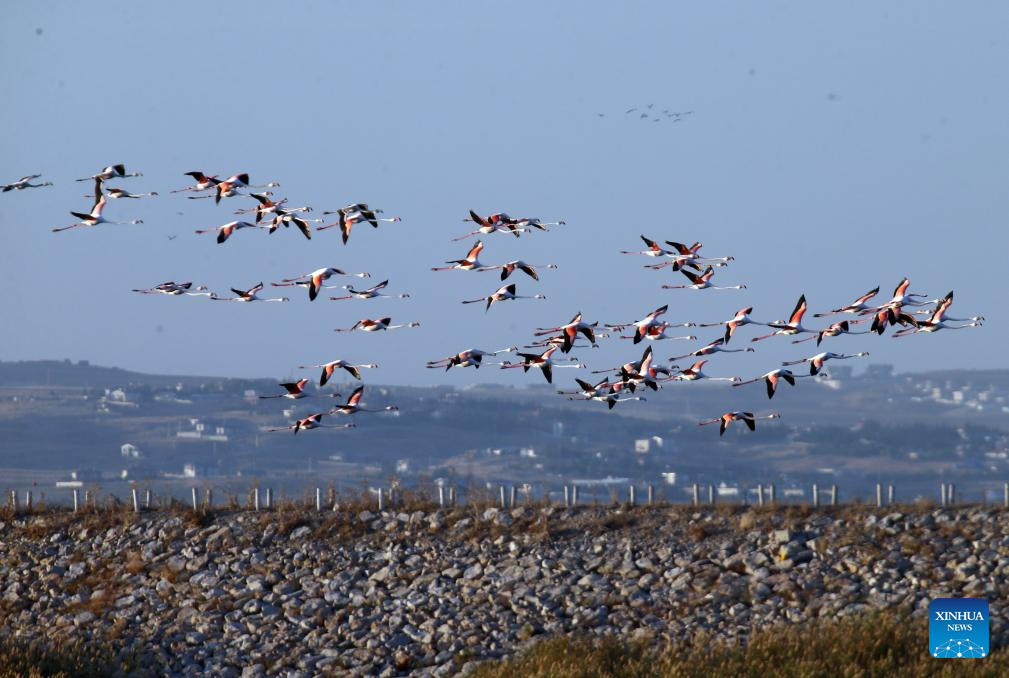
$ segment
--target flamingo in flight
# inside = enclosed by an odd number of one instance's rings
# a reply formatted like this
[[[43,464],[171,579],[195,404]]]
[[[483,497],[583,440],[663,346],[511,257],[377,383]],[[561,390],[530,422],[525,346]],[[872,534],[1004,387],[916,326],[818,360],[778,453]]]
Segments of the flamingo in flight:
[[[712,289],[716,290],[739,289],[747,289],[745,284],[730,286],[715,286],[710,282],[714,274],[713,268],[709,265],[702,274],[697,274],[682,268],[678,270],[689,279],[692,284],[688,285],[662,285],[661,289],[692,289],[697,290]]]
[[[500,278],[502,281],[507,279],[515,270],[520,270],[534,280],[539,281],[539,276],[536,268],[555,269],[559,267],[555,264],[530,264],[522,260],[515,260],[502,264],[482,266],[477,270],[483,271],[501,270]]]
[[[726,342],[723,336],[700,348],[687,354],[668,359],[671,361],[692,357],[699,357],[711,355],[720,352],[754,352],[755,348],[749,347],[738,349],[731,349],[725,348]]]
[[[887,302],[881,305],[862,312],[863,315],[866,315],[890,309],[895,311],[894,317],[899,317],[901,308],[905,306],[917,307],[924,306],[934,303],[939,303],[939,299],[926,300],[926,294],[912,293],[909,292],[910,284],[909,278],[905,277],[897,284],[891,299]]]
[[[244,221],[232,221],[219,227],[208,229],[202,229],[194,231],[197,234],[218,233],[216,240],[218,244],[222,244],[229,239],[235,231],[248,228],[264,228],[256,224]]]
[[[850,325],[848,320],[843,321],[836,322],[824,329],[819,331],[815,336],[806,337],[802,339],[797,339],[792,341],[793,344],[803,343],[815,339],[818,347],[824,338],[835,337],[844,334],[867,334],[871,331],[852,331],[849,329]],[[861,321],[850,321],[856,323]]]
[[[763,416],[755,416],[753,412],[735,411],[727,412],[718,418],[698,422],[698,426],[704,426],[712,424],[719,423],[720,436],[724,435],[724,432],[731,422],[736,421],[742,421],[751,431],[755,431],[757,419],[776,419],[782,416],[778,413],[773,413]]]
[[[121,178],[144,176],[140,172],[127,173],[124,164],[116,164],[118,165],[108,166],[95,175],[78,179],[76,181],[80,182],[94,180],[102,181]]]
[[[831,352],[822,352],[817,355],[799,360],[782,362],[782,366],[787,366],[810,363],[810,376],[816,376],[822,369],[823,365],[827,360],[838,359],[845,359],[868,356],[869,352],[861,352],[854,354],[839,354]]]
[[[500,369],[507,369],[522,368],[524,372],[528,372],[532,368],[537,368],[541,370],[547,382],[552,383],[553,368],[574,368],[578,369],[587,367],[584,364],[573,362],[569,364],[558,364],[554,362],[551,356],[556,352],[557,347],[553,346],[540,354],[517,352],[516,355],[522,359],[521,363],[504,362],[500,364]],[[573,356],[568,360],[577,361]]]
[[[887,326],[899,324],[906,328],[908,326],[917,328],[919,324],[918,320],[911,314],[905,312],[901,304],[893,305],[887,304],[877,310],[872,317],[872,323],[870,327],[870,332],[874,332],[880,335],[884,333]]]
[[[697,327],[704,327],[725,326],[725,333],[723,337],[726,344],[728,344],[737,329],[746,325],[767,325],[767,323],[763,323],[752,319],[749,314],[753,312],[753,307],[746,307],[737,311],[734,317],[730,320],[713,323],[701,323]]]
[[[328,412],[322,412],[313,414],[298,420],[292,425],[285,427],[266,428],[265,431],[270,432],[275,432],[293,430],[295,435],[301,430],[310,430],[322,428],[339,429],[355,428],[355,423],[348,423],[336,425],[325,425],[321,423],[322,417],[332,413]]]
[[[471,271],[474,270],[481,270],[485,267],[479,261],[478,257],[484,248],[484,243],[479,239],[470,249],[467,254],[463,259],[446,261],[447,264],[452,264],[452,266],[442,267],[437,267],[430,269],[434,271],[459,270]]]
[[[332,408],[331,413],[346,415],[351,415],[363,412],[375,412],[398,411],[398,406],[390,405],[380,409],[367,409],[362,407],[360,403],[363,393],[365,387],[362,385],[357,387],[348,400],[346,404]]]
[[[776,331],[769,334],[752,338],[750,342],[756,342],[779,335],[786,336],[794,336],[798,334],[805,333],[817,334],[818,330],[812,330],[804,328],[801,324],[802,319],[807,309],[806,299],[803,293],[800,297],[787,322],[783,320],[778,320],[765,324]]]
[[[212,293],[209,299],[221,301],[250,302],[287,302],[291,300],[287,297],[271,298],[262,298],[257,295],[264,287],[262,281],[255,286],[244,291],[231,287],[231,291],[238,296],[228,298],[220,297]]]
[[[400,216],[384,218],[376,216],[383,211],[379,209],[371,209],[366,203],[355,203],[333,211],[324,211],[322,215],[338,214],[338,222],[320,227],[316,230],[322,231],[336,226],[340,228],[344,245],[348,242],[354,225],[361,222],[367,222],[377,229],[379,222],[387,222],[392,223],[402,221]]]
[[[619,397],[605,378],[594,385],[576,378],[576,382],[580,388],[578,391],[570,391],[558,390],[558,394],[568,396],[568,400],[581,400],[606,402],[610,410],[619,402],[634,401],[644,401],[648,399],[642,396]]]
[[[257,396],[261,399],[283,398],[290,399],[299,399],[309,397],[309,393],[305,393],[304,388],[309,382],[308,378],[303,378],[298,381],[291,383],[282,383],[278,384],[287,391],[283,394],[264,396]]]
[[[144,294],[160,294],[176,296],[184,295],[195,296],[210,296],[207,286],[197,286],[194,292],[188,291],[192,288],[193,282],[185,282],[177,283],[173,281],[168,281],[151,288],[145,289],[132,289],[133,292]]]
[[[620,336],[621,339],[625,339],[634,340],[634,343],[639,343],[642,339],[650,341],[675,340],[696,340],[698,336],[692,335],[672,336],[666,335],[666,330],[674,325],[667,322],[661,322],[649,326],[643,333],[637,332],[632,336]]]
[[[51,182],[47,181],[42,183],[35,184],[29,183],[33,180],[41,178],[42,174],[33,174],[22,177],[16,181],[11,183],[2,185],[2,192],[8,192],[14,190],[21,190],[29,188],[45,187],[55,185]]]
[[[649,264],[644,267],[656,270],[671,266],[674,272],[679,270],[685,266],[700,270],[700,264],[705,263],[718,267],[728,266],[728,262],[735,260],[733,256],[719,257],[703,257],[698,253],[703,244],[697,241],[689,247],[684,244],[673,241],[664,241],[675,250],[671,252],[666,251],[665,256],[671,260],[657,264]]]
[[[158,192],[138,193],[131,193],[123,189],[114,187],[106,187],[105,192],[108,198],[115,199],[125,198],[132,199],[138,199],[146,197],[153,197],[158,196]],[[86,195],[83,197],[92,197],[87,195]]]
[[[256,217],[255,219],[256,223],[260,223],[263,217],[280,212],[288,214],[302,212],[312,212],[313,208],[306,206],[294,208],[283,207],[287,201],[286,198],[276,202],[271,199],[267,193],[249,193],[250,197],[254,198],[258,203],[255,207],[236,210],[235,214],[240,215],[242,214],[255,213]]]
[[[343,300],[355,298],[362,299],[385,298],[410,298],[410,294],[404,293],[393,295],[381,293],[381,290],[387,287],[389,281],[386,280],[366,289],[359,290],[350,285],[340,286],[341,289],[347,290],[349,294],[343,296],[329,297],[332,300]]]
[[[544,231],[548,231],[550,226],[566,225],[566,221],[560,220],[553,222],[544,222],[538,218],[522,217],[524,218],[513,219],[509,218],[509,224],[528,230],[529,227]]]
[[[516,221],[504,213],[499,213],[493,214],[485,218],[480,217],[475,211],[470,210],[470,217],[462,221],[471,221],[479,225],[477,229],[461,236],[453,239],[453,242],[460,241],[472,236],[480,234],[487,235],[496,232],[510,233],[518,238],[522,232],[527,232],[529,229],[518,226]]]
[[[665,329],[676,327],[692,327],[696,325],[691,322],[673,324],[666,322],[657,320],[668,311],[668,305],[664,305],[649,313],[642,319],[631,323],[605,324],[605,327],[619,331],[622,331],[630,327],[635,327],[635,333],[633,338],[635,345],[643,339],[650,338],[654,339],[671,338],[663,336]],[[657,336],[651,329],[656,327],[661,327]]]
[[[272,286],[280,287],[287,286],[299,286],[308,288],[310,301],[314,301],[318,295],[321,289],[339,289],[339,286],[324,286],[323,283],[334,275],[365,278],[370,277],[370,273],[348,273],[337,267],[328,267],[319,269],[307,274],[285,279],[277,283],[271,283]]]
[[[272,235],[282,224],[286,229],[292,222],[296,226],[305,237],[310,240],[312,237],[312,230],[309,222],[321,223],[325,220],[319,219],[309,219],[283,209],[278,209],[275,215],[272,219],[268,228],[268,232]]]
[[[657,375],[662,374],[668,377],[671,372],[670,368],[653,366],[653,355],[652,346],[647,346],[644,351],[640,360],[626,363],[617,368],[593,371],[592,374],[602,374],[610,372],[618,372],[622,382],[631,392],[635,391],[637,386],[642,383],[653,390],[658,391]]]
[[[201,192],[213,188],[218,181],[216,176],[207,176],[201,171],[190,171],[183,174],[191,177],[197,184],[179,189],[173,190],[170,193],[193,192]]]
[[[741,386],[761,381],[765,382],[767,393],[769,399],[773,398],[778,386],[781,381],[784,381],[792,386],[795,386],[795,379],[807,377],[813,375],[795,375],[789,369],[779,368],[752,379],[738,382],[733,384],[733,386]]]
[[[378,368],[378,364],[352,364],[346,361],[337,359],[326,363],[314,365],[305,365],[299,366],[299,369],[317,368],[322,368],[322,372],[320,377],[319,386],[322,387],[330,380],[337,369],[342,369],[346,371],[359,381],[363,378],[359,369],[372,368]]]
[[[451,356],[432,361],[426,362],[426,367],[432,369],[439,369],[443,367],[447,371],[455,367],[465,368],[471,366],[478,370],[483,364],[483,359],[488,356],[496,356],[503,353],[517,352],[518,349],[515,345],[507,348],[489,352],[474,348],[468,349]],[[503,363],[488,363],[487,364],[499,365]]]
[[[354,331],[373,332],[391,330],[403,328],[411,328],[420,326],[420,322],[413,322],[397,325],[391,325],[391,316],[378,319],[364,319],[357,321],[354,325],[349,328],[338,328],[333,330],[337,332],[350,332]]]
[[[690,367],[681,371],[670,379],[674,381],[696,381],[704,379],[710,381],[727,381],[735,384],[741,381],[740,377],[736,376],[732,377],[711,377],[703,372],[703,367],[709,360],[703,359],[696,362]]]
[[[595,336],[595,328],[599,325],[598,321],[593,323],[588,323],[584,322],[582,313],[579,311],[568,323],[558,327],[548,328],[538,328],[534,335],[538,337],[555,333],[559,333],[563,336],[562,353],[568,353],[571,349],[579,333],[585,336],[593,347],[596,345]]]
[[[90,213],[70,212],[73,216],[77,217],[80,221],[65,227],[53,228],[53,232],[65,231],[74,228],[87,226],[91,227],[101,224],[127,225],[128,224],[134,225],[143,223],[142,219],[136,219],[126,222],[112,221],[107,219],[102,216],[102,212],[107,203],[106,198],[101,189],[101,180],[96,180],[95,195],[95,202]]]
[[[621,250],[620,253],[624,255],[642,255],[652,257],[660,257],[674,255],[673,251],[662,248],[656,241],[649,238],[644,235],[638,235],[645,244],[648,249],[641,251],[629,251]],[[701,244],[696,243],[697,247]]]
[[[953,290],[940,300],[928,320],[918,322],[916,327],[899,330],[893,334],[894,339],[918,333],[933,333],[945,329],[962,329],[981,326],[984,316],[977,316],[967,319],[961,319],[946,317],[946,313],[953,302]],[[967,322],[967,324],[957,326],[945,324],[949,322]]]
[[[813,317],[823,317],[831,315],[844,313],[855,314],[873,310],[876,308],[866,303],[878,294],[880,289],[878,286],[860,296],[848,305],[823,313],[816,313]]]
[[[543,294],[537,294],[530,296],[522,296],[516,294],[516,285],[513,283],[501,287],[497,291],[486,297],[462,301],[463,304],[469,304],[486,302],[485,313],[496,302],[511,300],[528,299],[547,299]]]

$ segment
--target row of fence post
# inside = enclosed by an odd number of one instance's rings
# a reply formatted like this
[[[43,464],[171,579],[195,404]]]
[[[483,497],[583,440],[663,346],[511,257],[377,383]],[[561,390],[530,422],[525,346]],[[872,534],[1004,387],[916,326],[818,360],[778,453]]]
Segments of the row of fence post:
[[[811,488],[811,507],[820,507],[825,495],[829,495],[829,506],[837,506],[840,502],[836,483],[825,489],[814,483]],[[274,509],[273,489],[254,487],[251,493],[252,509],[256,511]],[[501,509],[515,508],[518,501],[518,486],[498,485],[497,503]],[[152,509],[152,490],[145,489],[142,496],[137,488],[130,488],[130,502],[134,513]],[[202,498],[197,487],[191,487],[191,507],[194,511],[207,510],[213,507],[213,489],[205,488]],[[874,501],[876,507],[892,506],[895,501],[895,487],[891,484],[885,485],[876,482]],[[757,506],[773,505],[777,503],[775,484],[759,484],[755,489]],[[74,513],[95,507],[95,498],[90,490],[85,490],[82,498],[78,489],[72,489],[72,506]],[[8,495],[8,506],[16,512],[22,509],[30,514],[35,506],[32,489],[24,492],[24,505],[20,507],[16,490],[11,490]],[[437,499],[439,508],[458,506],[456,486],[437,486]],[[324,501],[322,488],[316,487],[314,497],[315,510],[320,512],[331,505],[333,510],[338,510],[340,506],[331,487]],[[942,482],[940,486],[939,501],[942,507],[953,506],[960,498],[953,483]],[[377,506],[380,512],[396,504],[396,488],[377,488]],[[579,484],[563,486],[563,506],[568,507],[579,506]],[[702,506],[702,486],[694,482],[689,488],[690,505]],[[630,483],[627,488],[626,505],[638,506],[638,487]],[[709,483],[704,489],[706,505],[714,505],[717,501],[717,489]],[[649,484],[646,488],[645,505],[650,506],[655,503],[654,486]],[[1003,484],[1003,506],[1009,510],[1009,481]],[[527,489],[524,493],[527,504],[531,498],[531,494]],[[742,504],[749,504],[749,497],[744,492]]]

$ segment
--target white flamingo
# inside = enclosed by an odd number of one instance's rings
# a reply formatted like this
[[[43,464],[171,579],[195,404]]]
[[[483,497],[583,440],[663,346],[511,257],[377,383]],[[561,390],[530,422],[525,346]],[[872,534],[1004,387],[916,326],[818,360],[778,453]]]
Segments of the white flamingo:
[[[291,300],[287,297],[271,298],[262,298],[257,295],[264,287],[262,281],[255,286],[245,291],[234,288],[229,288],[237,296],[228,298],[220,297],[213,293],[210,295],[210,299],[219,301],[252,302],[287,302]]]
[[[8,192],[14,190],[23,190],[29,188],[45,187],[55,185],[51,182],[47,181],[42,183],[34,184],[30,183],[32,180],[41,178],[42,174],[33,174],[22,177],[16,181],[11,183],[2,185],[2,192]]]
[[[810,363],[810,376],[814,376],[818,374],[827,360],[845,359],[868,356],[869,352],[861,352],[854,354],[841,354],[830,352],[823,352],[811,357],[793,361],[787,361],[782,363],[783,366],[791,366],[806,363]]]
[[[338,359],[327,363],[312,365],[305,365],[299,366],[299,369],[317,368],[322,368],[319,384],[320,387],[324,386],[330,380],[337,369],[342,369],[346,371],[358,380],[362,380],[361,369],[368,369],[379,368],[378,364],[371,363],[365,364],[352,364],[344,360]]]
[[[773,413],[763,416],[756,416],[751,412],[737,411],[727,412],[720,417],[714,419],[698,422],[698,426],[704,426],[716,423],[719,423],[720,436],[724,435],[724,433],[729,424],[735,421],[743,421],[751,431],[755,431],[756,426],[755,423],[757,419],[776,419],[782,416],[778,413]]]
[[[421,326],[419,322],[410,322],[405,324],[395,325],[391,325],[391,316],[378,319],[364,319],[357,321],[354,325],[349,328],[338,328],[333,331],[339,332],[350,332],[355,331],[372,332],[392,330],[403,328],[412,328]]]
[[[478,370],[483,364],[495,365],[499,365],[503,363],[484,363],[483,358],[490,356],[496,356],[502,353],[516,352],[518,349],[515,345],[507,348],[494,351],[484,351],[479,349],[473,348],[462,351],[454,355],[443,358],[433,361],[428,361],[426,367],[432,369],[439,369],[443,367],[447,371],[455,367],[465,368],[466,367],[473,367]]]
[[[543,294],[537,294],[530,296],[521,296],[516,293],[516,286],[515,283],[503,286],[489,296],[476,299],[464,300],[460,303],[469,304],[486,302],[485,313],[496,302],[511,300],[528,299],[547,299]]]
[[[102,212],[107,203],[106,197],[104,195],[101,188],[101,180],[96,180],[95,202],[90,213],[70,212],[73,216],[77,217],[80,221],[65,227],[53,228],[52,232],[60,232],[79,227],[92,227],[101,224],[126,225],[134,225],[143,223],[142,219],[135,219],[127,222],[113,221],[107,219],[102,216]]]

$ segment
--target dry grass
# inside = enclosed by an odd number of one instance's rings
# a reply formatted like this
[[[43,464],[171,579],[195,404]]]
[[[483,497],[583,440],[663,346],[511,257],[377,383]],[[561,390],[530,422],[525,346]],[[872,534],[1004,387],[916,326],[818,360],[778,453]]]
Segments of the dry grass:
[[[156,675],[160,673],[155,666],[141,667],[131,658],[119,660],[109,644],[93,640],[73,640],[58,638],[47,641],[36,641],[30,644],[6,638],[0,640],[0,678],[37,678],[48,677],[61,678],[118,675]]]
[[[927,620],[890,614],[872,614],[853,619],[814,622],[809,625],[787,625],[756,632],[745,647],[734,646],[700,637],[688,644],[652,651],[645,642],[626,642],[613,638],[594,642],[586,638],[558,637],[545,640],[512,660],[482,664],[471,676],[475,678],[502,678],[520,675],[527,678],[673,678],[692,676],[824,676],[992,676],[1009,675],[1009,649],[997,650],[985,659],[972,661],[936,660],[929,655]]]

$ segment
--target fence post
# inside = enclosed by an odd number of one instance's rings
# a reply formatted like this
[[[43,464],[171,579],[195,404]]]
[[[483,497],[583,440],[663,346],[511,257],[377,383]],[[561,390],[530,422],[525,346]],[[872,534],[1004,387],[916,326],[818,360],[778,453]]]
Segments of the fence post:
[[[148,510],[151,508],[152,496],[152,492],[149,488],[145,490],[144,501],[144,508]]]
[[[578,502],[579,487],[576,485],[572,485],[572,505],[573,507],[577,506]]]
[[[268,511],[273,508],[272,493],[272,488],[266,488],[265,501],[265,507]]]
[[[136,488],[131,488],[131,496],[133,507],[134,513],[139,513],[140,509],[138,497],[138,492]]]
[[[647,505],[652,506],[654,502],[654,486],[650,484],[647,487]]]
[[[322,508],[322,495],[321,488],[317,487],[315,493],[316,512],[321,512]]]
[[[838,490],[836,484],[832,484],[831,489],[831,506],[836,506],[838,502]]]
[[[438,486],[438,499],[439,507],[443,509],[445,505],[445,494],[443,486]]]
[[[1004,508],[1009,509],[1009,482],[1005,482],[1003,488],[1003,502]]]
[[[697,483],[692,483],[692,506],[698,506],[699,502],[699,488]]]
[[[260,494],[259,487],[253,487],[253,511],[260,511]]]
[[[16,513],[18,505],[17,498],[16,490],[10,490],[10,505],[14,513]]]
[[[632,483],[628,488],[628,502],[631,507],[634,507],[636,504],[636,488]]]
[[[192,503],[192,507],[193,511],[198,511],[198,505],[197,488],[192,486],[191,491]]]
[[[954,506],[956,503],[956,497],[955,484],[950,483],[947,490],[948,500],[950,506]]]
[[[213,505],[213,501],[212,488],[207,488],[205,494],[205,510],[208,511],[212,510]]]
[[[712,506],[715,504],[715,497],[714,488],[712,484],[708,484],[707,488],[708,500],[708,504]]]
[[[818,484],[813,483],[812,488],[812,505],[815,509],[819,507],[819,497]]]
[[[31,490],[26,490],[26,499],[25,504],[26,512],[30,514],[32,512],[33,504],[33,498]]]
[[[564,485],[564,506],[566,507],[570,507],[569,489],[568,485]]]
[[[457,504],[457,490],[454,484],[449,488],[449,502],[450,506],[455,507]]]
[[[882,486],[880,483],[876,483],[876,503],[877,507],[882,507]]]
[[[379,488],[377,496],[378,502],[378,511],[381,513],[384,507],[384,492],[383,488]]]
[[[757,489],[757,495],[758,507],[764,507],[764,488],[763,484],[758,484]]]
[[[887,504],[891,506],[894,502],[894,494],[895,496],[894,486],[890,483],[887,488]]]
[[[515,508],[516,504],[517,492],[517,488],[513,485],[511,485],[509,491],[510,508]]]
[[[775,503],[775,485],[771,483],[768,487],[768,496],[769,504],[774,505]]]
[[[499,499],[501,510],[506,509],[506,501],[505,488],[503,485],[499,485]]]
[[[940,483],[940,506],[945,508],[947,501],[947,492],[946,483]]]

